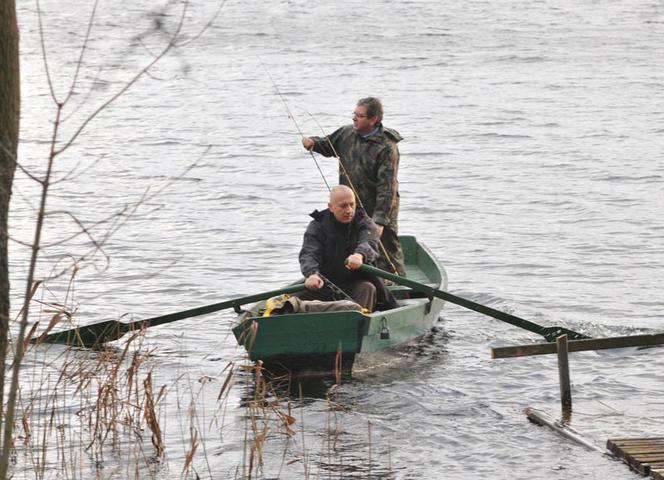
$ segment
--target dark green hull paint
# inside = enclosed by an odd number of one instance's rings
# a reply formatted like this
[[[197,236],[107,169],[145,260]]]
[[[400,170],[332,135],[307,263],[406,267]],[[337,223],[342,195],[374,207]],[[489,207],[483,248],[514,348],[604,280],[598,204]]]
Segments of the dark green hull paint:
[[[242,315],[233,330],[239,344],[245,346],[252,361],[261,360],[266,368],[273,371],[288,371],[296,373],[328,373],[334,371],[337,352],[341,352],[342,370],[350,371],[356,354],[366,354],[408,343],[425,335],[435,323],[445,302],[437,298],[429,299],[407,288],[395,286],[391,289],[402,306],[396,309],[368,314],[352,311],[346,311],[283,315],[268,317],[255,316],[265,302],[254,304],[248,312]],[[447,278],[444,270],[428,249],[411,236],[400,236],[406,260],[407,277],[435,288],[447,289]],[[384,325],[389,331],[389,338],[381,338],[381,331]]]

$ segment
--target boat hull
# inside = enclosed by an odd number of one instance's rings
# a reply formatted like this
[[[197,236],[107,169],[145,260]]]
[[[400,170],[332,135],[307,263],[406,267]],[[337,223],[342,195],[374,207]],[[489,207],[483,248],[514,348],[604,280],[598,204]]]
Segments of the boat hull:
[[[253,305],[250,310],[241,316],[233,331],[239,343],[245,347],[251,360],[262,361],[265,368],[274,372],[284,371],[299,374],[324,374],[336,371],[350,372],[357,354],[366,355],[412,342],[429,332],[438,318],[444,302],[437,298],[429,299],[407,288],[392,285],[391,290],[400,302],[400,308],[366,314],[356,311],[343,311],[280,315],[265,317],[257,315],[264,306],[264,302]],[[408,278],[425,283],[435,288],[446,288],[447,280],[444,270],[426,247],[411,236],[401,236],[401,240],[405,255]]]

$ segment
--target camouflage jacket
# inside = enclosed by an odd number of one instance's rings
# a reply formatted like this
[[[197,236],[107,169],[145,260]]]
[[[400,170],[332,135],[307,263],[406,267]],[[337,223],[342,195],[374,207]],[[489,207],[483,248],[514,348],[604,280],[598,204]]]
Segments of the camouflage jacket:
[[[339,183],[354,188],[359,198],[361,205],[377,224],[392,226],[396,231],[399,205],[398,182],[397,178],[399,155],[397,143],[403,139],[398,132],[380,125],[377,133],[364,140],[353,128],[351,124],[340,128],[326,137],[313,137],[315,151],[327,157],[337,157],[341,160],[339,171]],[[350,177],[350,183],[344,171],[344,167]]]

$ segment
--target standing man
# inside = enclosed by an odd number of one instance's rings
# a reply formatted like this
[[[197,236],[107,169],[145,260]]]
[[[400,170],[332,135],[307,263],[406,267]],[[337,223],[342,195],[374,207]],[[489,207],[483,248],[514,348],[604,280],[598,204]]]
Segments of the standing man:
[[[398,237],[398,220],[399,198],[397,177],[399,158],[397,143],[403,139],[399,133],[382,125],[383,109],[380,100],[374,97],[359,99],[353,113],[353,123],[340,128],[326,137],[303,137],[302,142],[305,149],[314,151],[328,157],[338,157],[340,165],[339,183],[351,187],[359,197],[359,203],[376,224],[380,242],[378,264],[380,268],[405,276],[405,270],[403,253]]]

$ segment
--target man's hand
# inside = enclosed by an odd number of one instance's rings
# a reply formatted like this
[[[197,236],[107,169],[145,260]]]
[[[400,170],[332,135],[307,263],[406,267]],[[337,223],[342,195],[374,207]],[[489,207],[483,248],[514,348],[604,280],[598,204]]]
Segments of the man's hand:
[[[358,253],[354,253],[347,258],[345,264],[346,268],[350,270],[355,270],[359,268],[363,263],[363,259],[362,255]]]
[[[315,143],[314,140],[308,137],[303,137],[302,140],[302,144],[305,149],[311,151],[313,148]]]
[[[310,275],[305,279],[305,288],[312,290],[318,290],[324,286],[324,281],[318,274],[314,273]]]
[[[379,224],[376,224],[377,233],[379,240],[382,235],[384,228],[384,226]]]

